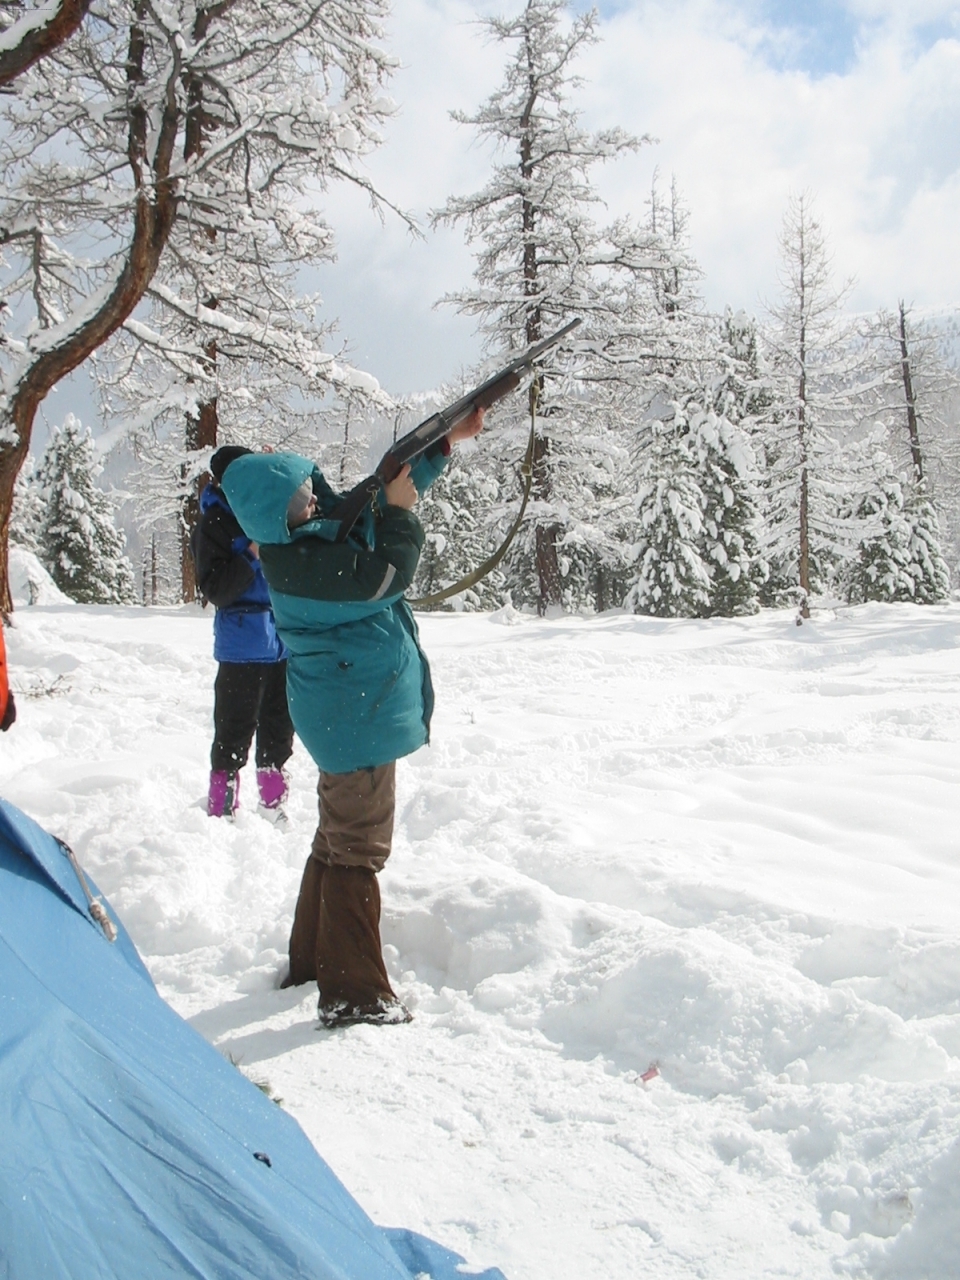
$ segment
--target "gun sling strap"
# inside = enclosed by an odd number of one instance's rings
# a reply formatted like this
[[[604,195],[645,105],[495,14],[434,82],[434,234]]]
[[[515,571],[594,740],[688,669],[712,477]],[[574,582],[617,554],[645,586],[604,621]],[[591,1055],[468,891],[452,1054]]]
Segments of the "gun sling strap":
[[[538,394],[538,379],[534,378],[530,388],[530,410],[531,424],[527,447],[521,470],[524,486],[519,512],[504,541],[497,550],[474,570],[453,584],[427,596],[407,601],[412,607],[429,607],[440,603],[474,586],[490,573],[502,560],[522,524],[532,488],[533,474],[533,463],[536,434],[536,413]]]

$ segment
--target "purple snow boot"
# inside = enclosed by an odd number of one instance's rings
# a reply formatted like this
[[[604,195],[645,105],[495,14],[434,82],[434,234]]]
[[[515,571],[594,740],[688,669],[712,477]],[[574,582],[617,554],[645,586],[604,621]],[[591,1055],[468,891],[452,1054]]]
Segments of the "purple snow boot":
[[[224,770],[212,770],[210,776],[207,806],[208,815],[214,817],[232,817],[239,806],[239,773],[231,773]]]
[[[260,799],[257,811],[264,817],[278,825],[285,825],[288,820],[283,804],[288,792],[286,779],[281,770],[271,768],[257,769],[257,782]]]

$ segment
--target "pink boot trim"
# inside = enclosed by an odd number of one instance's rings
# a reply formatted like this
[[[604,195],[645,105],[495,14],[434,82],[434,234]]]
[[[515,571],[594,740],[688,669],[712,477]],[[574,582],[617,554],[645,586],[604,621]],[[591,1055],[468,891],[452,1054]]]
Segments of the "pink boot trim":
[[[287,783],[282,771],[275,769],[257,769],[257,781],[261,804],[267,809],[275,809],[281,806],[287,794]]]
[[[239,774],[220,770],[212,770],[210,776],[207,806],[207,815],[215,817],[231,817],[239,806]]]

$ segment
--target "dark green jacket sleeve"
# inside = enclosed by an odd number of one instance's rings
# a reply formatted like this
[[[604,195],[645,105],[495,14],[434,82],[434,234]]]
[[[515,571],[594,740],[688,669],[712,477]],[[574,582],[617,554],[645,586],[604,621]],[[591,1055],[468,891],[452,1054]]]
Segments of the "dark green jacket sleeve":
[[[284,545],[260,546],[261,565],[269,587],[280,594],[337,602],[372,601],[401,594],[412,583],[424,540],[424,532],[416,515],[402,508],[390,506],[384,509],[378,520],[375,546],[372,551],[362,550],[348,543],[336,544],[318,536],[304,536]]]

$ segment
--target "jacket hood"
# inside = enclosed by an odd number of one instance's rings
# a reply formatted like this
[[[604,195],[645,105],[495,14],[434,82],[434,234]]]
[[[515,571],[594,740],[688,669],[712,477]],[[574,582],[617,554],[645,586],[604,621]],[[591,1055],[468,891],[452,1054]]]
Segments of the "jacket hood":
[[[221,487],[244,533],[257,544],[270,545],[289,543],[292,537],[286,519],[287,507],[295,491],[316,472],[313,462],[296,453],[254,453],[242,456],[231,462],[224,472]]]

